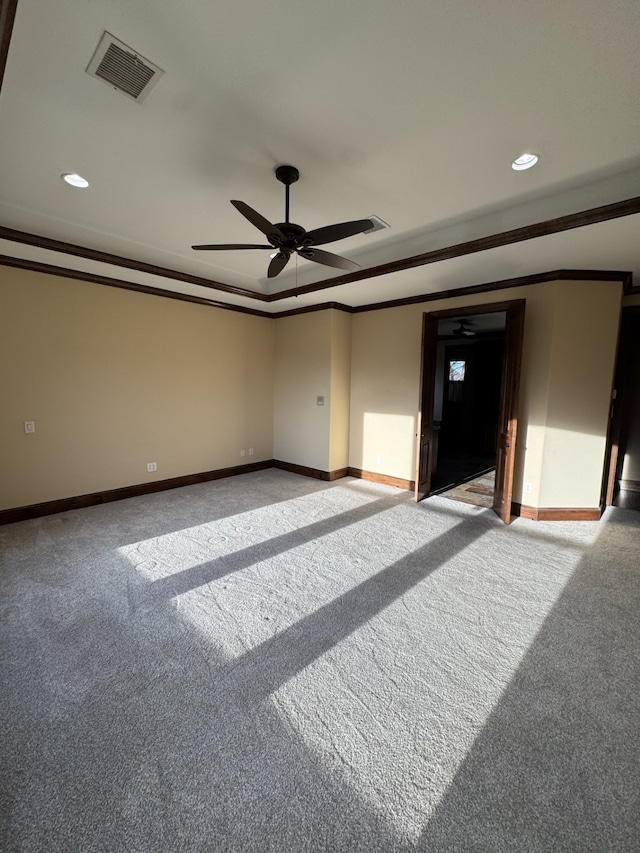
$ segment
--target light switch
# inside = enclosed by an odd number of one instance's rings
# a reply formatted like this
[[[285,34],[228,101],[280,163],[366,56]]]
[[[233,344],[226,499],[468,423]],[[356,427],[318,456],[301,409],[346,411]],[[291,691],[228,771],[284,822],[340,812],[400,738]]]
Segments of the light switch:
[[[325,402],[325,397],[323,396],[317,396],[317,405],[320,406],[324,406]]]
[[[25,421],[24,424],[24,432],[27,433],[35,433],[35,421]]]

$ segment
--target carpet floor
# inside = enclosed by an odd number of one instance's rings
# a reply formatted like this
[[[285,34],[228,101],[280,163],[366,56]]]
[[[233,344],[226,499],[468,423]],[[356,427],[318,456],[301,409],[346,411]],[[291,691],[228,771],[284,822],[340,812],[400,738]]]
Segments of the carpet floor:
[[[5,526],[0,529],[0,750],[0,848],[4,851],[175,853],[179,851],[397,853],[448,851],[637,851],[640,837],[640,514],[614,507],[598,522],[532,522],[521,518],[504,527],[492,511],[434,496],[416,506],[406,492],[349,478],[325,484],[276,469]]]

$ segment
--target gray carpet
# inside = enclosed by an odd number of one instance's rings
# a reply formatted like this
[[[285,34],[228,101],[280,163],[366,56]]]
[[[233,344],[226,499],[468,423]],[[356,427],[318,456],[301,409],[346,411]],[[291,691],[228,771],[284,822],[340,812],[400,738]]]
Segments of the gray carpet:
[[[638,851],[640,835],[640,514],[612,508],[601,523],[536,523],[520,519],[505,528],[491,511],[434,497],[416,506],[404,492],[351,479],[327,484],[272,470],[2,527],[0,636],[2,788],[0,839],[2,851],[167,851],[367,851]]]

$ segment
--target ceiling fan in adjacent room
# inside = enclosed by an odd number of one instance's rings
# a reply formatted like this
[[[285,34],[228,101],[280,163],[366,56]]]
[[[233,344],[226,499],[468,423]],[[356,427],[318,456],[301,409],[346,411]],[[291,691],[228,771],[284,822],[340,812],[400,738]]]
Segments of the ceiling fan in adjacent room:
[[[457,337],[471,337],[476,336],[477,333],[470,328],[473,323],[474,322],[467,319],[462,319],[454,321],[459,323],[459,327],[453,330],[452,334]]]
[[[230,200],[234,207],[258,229],[263,233],[269,242],[265,244],[205,244],[191,246],[195,250],[215,250],[266,249],[272,252],[267,274],[269,278],[275,278],[285,267],[293,253],[297,253],[300,257],[322,264],[344,270],[351,271],[360,268],[358,264],[343,257],[315,247],[333,242],[373,229],[375,224],[370,218],[339,223],[307,231],[301,226],[289,221],[289,186],[300,178],[298,169],[290,165],[280,165],[275,170],[276,177],[286,187],[285,204],[285,221],[273,224],[244,202],[237,200]]]

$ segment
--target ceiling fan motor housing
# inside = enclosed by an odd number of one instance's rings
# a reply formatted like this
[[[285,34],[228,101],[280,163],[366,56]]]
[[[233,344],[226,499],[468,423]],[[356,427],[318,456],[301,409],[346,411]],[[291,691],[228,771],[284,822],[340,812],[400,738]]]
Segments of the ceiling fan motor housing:
[[[288,186],[299,180],[299,170],[295,167],[291,165],[281,165],[275,168],[275,172],[277,179],[282,183]]]
[[[291,252],[305,244],[306,231],[302,226],[289,222],[283,223],[275,223],[275,225],[284,236],[284,242],[277,233],[272,235],[267,239],[277,248],[289,251]]]

